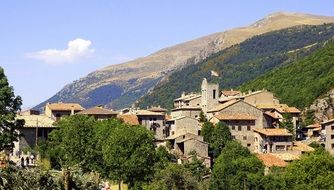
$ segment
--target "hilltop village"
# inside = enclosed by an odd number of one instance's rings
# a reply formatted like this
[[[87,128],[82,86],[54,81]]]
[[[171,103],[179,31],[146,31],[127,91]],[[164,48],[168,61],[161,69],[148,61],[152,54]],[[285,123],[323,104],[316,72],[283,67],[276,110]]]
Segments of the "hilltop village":
[[[88,115],[100,120],[112,118],[117,118],[128,124],[135,126],[140,125],[144,126],[154,134],[156,146],[172,146],[171,153],[178,155],[178,163],[188,162],[195,156],[202,161],[208,167],[212,166],[213,161],[209,151],[209,143],[205,141],[201,134],[201,130],[204,122],[209,122],[213,124],[222,123],[229,128],[233,139],[238,141],[258,157],[266,167],[267,173],[273,166],[284,167],[293,160],[299,159],[303,153],[315,151],[308,144],[315,141],[324,146],[330,153],[334,155],[334,120],[325,121],[319,124],[301,127],[301,111],[294,107],[280,103],[273,93],[266,90],[245,93],[235,90],[220,90],[218,84],[210,83],[204,77],[200,93],[181,94],[179,98],[173,100],[174,108],[169,112],[165,109],[158,106],[145,109],[129,108],[118,111],[114,111],[98,106],[87,109],[76,103],[46,103],[43,115],[39,111],[29,110],[17,114],[17,119],[25,119],[25,124],[19,133],[23,135],[16,144],[10,159],[18,162],[23,159],[29,165],[35,164],[35,157],[28,151],[36,145],[40,139],[48,139],[48,135],[55,127],[55,123],[64,117],[72,115]]]

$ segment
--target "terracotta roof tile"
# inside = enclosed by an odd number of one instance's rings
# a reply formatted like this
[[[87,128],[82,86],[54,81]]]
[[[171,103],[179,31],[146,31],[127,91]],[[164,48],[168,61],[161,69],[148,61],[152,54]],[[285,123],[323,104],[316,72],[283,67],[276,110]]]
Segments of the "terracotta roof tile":
[[[80,104],[74,103],[49,103],[45,106],[50,107],[48,108],[52,110],[65,111],[71,111],[73,109],[78,111],[80,110],[84,110],[84,109]]]
[[[134,113],[137,115],[148,115],[146,116],[155,115],[156,117],[156,115],[160,116],[158,115],[164,115],[164,114],[156,112],[154,112],[146,110],[136,110]]]
[[[256,120],[256,117],[252,116],[248,114],[238,113],[231,114],[225,113],[221,113],[215,116],[218,120]]]
[[[294,141],[293,144],[292,150],[296,150],[304,152],[310,152],[314,151],[314,148],[311,147],[299,141]]]
[[[17,115],[16,117],[17,119],[21,119],[25,120],[25,124],[24,127],[54,127],[53,123],[55,122],[55,121],[45,115]]]
[[[291,136],[293,135],[286,130],[287,129],[275,128],[269,128],[265,129],[257,128],[253,128],[254,132],[260,133],[265,135],[268,136]]]
[[[222,93],[224,96],[234,96],[239,95],[242,93],[240,91],[228,90],[223,90]]]
[[[241,100],[237,100],[233,99],[233,100],[227,102],[219,105],[212,109],[213,110],[206,111],[209,112],[215,112],[220,111],[231,105],[232,105],[237,102]]]
[[[91,115],[117,115],[117,112],[112,111],[101,107],[93,107],[79,112],[76,114]]]
[[[269,153],[265,154],[257,154],[256,156],[262,161],[265,166],[270,168],[271,167],[275,166],[280,167],[286,167],[287,165],[287,163],[285,161],[274,155]]]
[[[290,107],[286,104],[260,104],[256,106],[261,109],[274,109],[281,113],[300,113],[301,111],[295,107]]]
[[[138,117],[134,114],[122,114],[124,115],[120,115],[117,117],[124,121],[124,123],[126,123],[132,125],[139,125]]]

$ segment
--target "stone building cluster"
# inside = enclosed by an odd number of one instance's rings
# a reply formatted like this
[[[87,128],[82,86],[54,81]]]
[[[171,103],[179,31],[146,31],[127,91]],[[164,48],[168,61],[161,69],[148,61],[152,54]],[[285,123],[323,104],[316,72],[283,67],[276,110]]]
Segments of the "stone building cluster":
[[[251,151],[259,155],[258,157],[265,163],[273,162],[267,166],[270,167],[275,166],[275,163],[280,163],[276,166],[285,166],[285,163],[299,158],[300,154],[314,150],[300,141],[295,141],[302,138],[304,133],[300,132],[299,124],[300,120],[300,111],[296,108],[280,103],[278,99],[274,97],[273,93],[265,90],[243,93],[234,89],[220,91],[218,84],[210,83],[204,78],[201,85],[201,91],[198,93],[181,94],[179,98],[174,99],[174,108],[169,111],[159,106],[146,109],[132,108],[127,108],[117,112],[100,107],[96,107],[85,109],[78,104],[70,103],[52,103],[46,105],[44,114],[32,111],[22,112],[16,117],[26,120],[26,125],[20,132],[25,135],[18,143],[16,151],[20,151],[25,147],[31,147],[35,145],[38,139],[48,137],[48,133],[54,129],[53,122],[60,120],[62,117],[77,114],[83,114],[95,117],[97,119],[118,118],[131,125],[141,125],[152,131],[155,136],[157,146],[168,146],[173,153],[178,157],[180,163],[187,162],[195,156],[209,166],[211,162],[209,155],[209,144],[202,139],[201,132],[202,123],[200,121],[201,114],[205,116],[208,121],[214,124],[221,122],[225,123],[230,129],[233,139],[237,140]],[[316,130],[307,132],[320,135],[321,131],[324,132],[327,140],[326,147],[330,147],[334,153],[334,121],[329,121],[321,124],[319,134]],[[288,120],[292,126],[293,133],[289,132],[282,124]]]

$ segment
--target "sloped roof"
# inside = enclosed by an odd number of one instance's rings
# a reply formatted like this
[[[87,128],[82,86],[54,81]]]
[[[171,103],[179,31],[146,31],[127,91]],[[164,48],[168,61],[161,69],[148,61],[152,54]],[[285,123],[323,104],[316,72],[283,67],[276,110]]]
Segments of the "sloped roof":
[[[261,109],[274,109],[281,113],[300,113],[301,111],[295,107],[290,107],[286,104],[260,104],[256,106]]]
[[[148,111],[157,112],[167,112],[167,109],[159,107],[150,107],[152,108],[147,109]]]
[[[298,154],[294,152],[290,152],[286,151],[287,152],[274,153],[270,153],[277,157],[285,161],[289,161],[298,160],[300,158],[300,154],[298,152]]]
[[[88,115],[117,115],[117,112],[112,111],[101,107],[96,107],[98,106],[94,107],[78,112],[77,114]]]
[[[215,117],[219,120],[256,120],[256,117],[252,116],[248,114],[240,113],[235,113],[231,114],[225,113],[221,113],[215,116],[213,117]]]
[[[180,116],[176,117],[173,117],[167,120],[168,121],[173,121],[182,119],[186,118],[194,120],[198,121],[197,120],[197,119],[186,116]]]
[[[135,113],[137,115],[144,115],[151,116],[149,115],[159,116],[163,116],[164,114],[156,112],[154,112],[146,110],[136,110]]]
[[[274,113],[267,111],[268,112],[264,112],[264,114],[269,116],[275,119],[280,119],[280,117],[276,116],[275,113]]]
[[[314,151],[314,148],[311,147],[299,141],[294,141],[293,144],[292,150],[296,150],[304,152],[310,152]]]
[[[232,100],[227,102],[219,105],[212,109],[213,110],[209,110],[206,112],[216,112],[224,109],[236,103],[237,102],[242,101],[240,100],[233,100],[235,99]]]
[[[287,165],[287,163],[285,161],[278,157],[272,154],[268,153],[264,154],[258,154],[256,155],[263,163],[266,167],[270,167],[269,168],[274,166],[279,167],[286,167]]]
[[[182,97],[182,96],[176,99],[174,99],[174,101],[178,101],[182,100],[187,101],[198,98],[202,97],[201,96],[200,94],[190,93],[192,94],[188,94]]]
[[[138,117],[134,114],[124,114],[122,115],[118,115],[118,119],[119,118],[125,122],[123,123],[126,123],[132,125],[139,125]]]
[[[330,119],[330,120],[325,121],[320,124],[325,124],[329,123],[334,122],[334,119]]]
[[[223,90],[222,93],[224,96],[234,96],[239,95],[242,93],[240,91],[230,90]]]
[[[21,119],[25,120],[25,124],[24,127],[54,127],[53,123],[55,122],[54,120],[50,118],[45,115],[17,115],[16,117],[17,119]]]
[[[292,136],[291,132],[290,134],[286,129],[276,128],[269,128],[265,129],[259,128],[253,128],[254,132],[260,133],[265,135],[268,136]]]
[[[71,111],[73,109],[77,111],[81,110],[85,110],[84,109],[80,104],[74,103],[49,103],[45,106],[49,107],[50,110],[65,111]]]
[[[199,107],[189,107],[188,106],[184,107],[176,108],[172,109],[172,111],[183,110],[201,110],[201,108]]]

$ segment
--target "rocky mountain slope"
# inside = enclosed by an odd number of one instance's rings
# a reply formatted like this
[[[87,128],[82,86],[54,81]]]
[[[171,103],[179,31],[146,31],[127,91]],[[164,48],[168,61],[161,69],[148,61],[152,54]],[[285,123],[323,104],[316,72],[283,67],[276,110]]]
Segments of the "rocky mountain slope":
[[[280,29],[303,24],[314,25],[331,22],[334,22],[334,18],[294,13],[276,13],[270,15],[259,21],[247,27],[238,28],[219,33],[213,34],[187,42],[163,49],[146,57],[141,58],[121,64],[109,66],[91,73],[85,77],[75,81],[67,85],[54,96],[38,105],[34,108],[40,108],[44,106],[46,102],[76,102],[81,104],[85,107],[89,107],[101,104],[117,109],[128,106],[144,95],[161,81],[172,73],[188,64],[195,64],[213,53],[217,52],[233,45],[241,42],[253,36]]]

